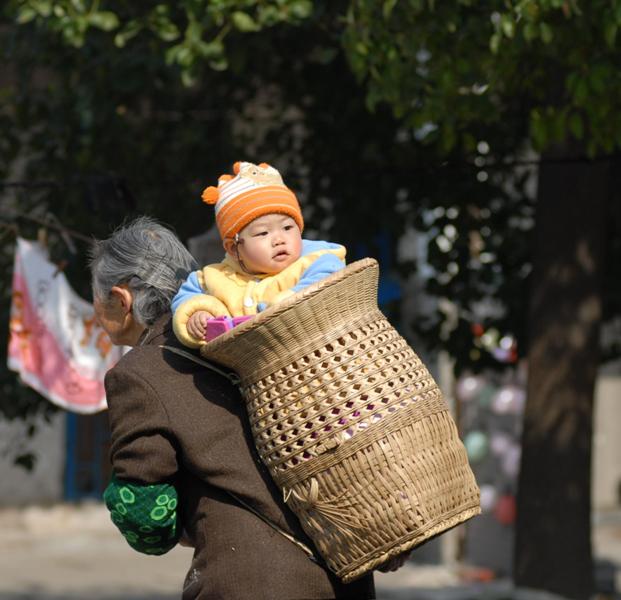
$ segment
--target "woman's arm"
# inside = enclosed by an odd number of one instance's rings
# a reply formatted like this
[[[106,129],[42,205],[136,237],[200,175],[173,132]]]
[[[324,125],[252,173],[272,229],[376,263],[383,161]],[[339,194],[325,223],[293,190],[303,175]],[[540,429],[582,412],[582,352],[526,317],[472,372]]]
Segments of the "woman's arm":
[[[178,468],[168,417],[161,404],[156,392],[150,383],[129,368],[117,367],[109,372],[106,378],[106,385],[111,431],[111,458],[114,475],[104,493],[104,500],[113,521],[132,548],[147,554],[163,554],[176,545],[181,533],[177,511],[178,497],[174,483]]]
[[[110,513],[111,519],[132,548],[144,554],[161,555],[173,548],[179,540],[181,531],[176,510],[178,504],[177,491],[172,484],[141,484],[119,479],[114,474],[104,493],[104,501]]]

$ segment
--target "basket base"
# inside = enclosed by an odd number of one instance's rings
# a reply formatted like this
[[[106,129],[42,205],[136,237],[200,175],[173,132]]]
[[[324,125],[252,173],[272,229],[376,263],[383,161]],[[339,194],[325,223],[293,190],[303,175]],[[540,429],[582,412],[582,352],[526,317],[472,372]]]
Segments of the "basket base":
[[[410,533],[403,537],[401,541],[391,545],[390,550],[386,551],[379,550],[377,555],[366,559],[364,563],[359,565],[354,563],[336,574],[345,583],[352,582],[397,556],[414,548],[480,514],[481,510],[480,505],[470,507],[463,508],[456,514],[441,521],[423,531],[418,530]]]
[[[479,491],[453,420],[448,410],[430,400],[421,400],[410,404],[387,419],[373,425],[351,439],[275,479],[300,522],[331,570],[344,581],[351,581],[376,568],[387,561],[480,513]]]

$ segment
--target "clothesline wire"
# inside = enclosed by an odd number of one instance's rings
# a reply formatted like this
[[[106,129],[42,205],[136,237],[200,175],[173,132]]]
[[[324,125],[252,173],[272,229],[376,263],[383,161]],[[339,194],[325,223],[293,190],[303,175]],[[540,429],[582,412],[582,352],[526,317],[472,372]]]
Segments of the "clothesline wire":
[[[606,155],[591,159],[579,156],[575,157],[519,160],[508,162],[502,162],[479,165],[472,163],[456,163],[444,162],[439,164],[416,167],[410,171],[428,171],[433,169],[470,167],[481,170],[493,168],[528,167],[533,167],[548,164],[583,164],[600,162],[612,159],[614,155]],[[63,237],[68,236],[89,243],[93,242],[93,238],[63,225],[55,216],[54,221],[15,211],[14,213],[17,218],[31,221],[45,227],[59,231]],[[14,181],[0,181],[0,188],[56,188],[60,189],[64,186],[53,180],[29,181],[12,180]],[[6,230],[12,230],[17,234],[19,230],[18,224],[0,221],[0,226]],[[74,184],[92,182],[93,178],[78,178],[73,180]],[[107,181],[118,180],[118,177],[103,177]],[[103,180],[100,176],[98,180]]]
[[[464,168],[470,168],[478,170],[493,169],[506,169],[514,167],[535,167],[544,165],[585,164],[591,164],[608,161],[617,157],[617,155],[611,154],[591,158],[584,156],[553,158],[528,159],[493,162],[488,162],[481,164],[466,162],[457,162],[445,161],[440,163],[425,165],[419,165],[413,168],[407,169],[407,173],[429,171],[451,168],[455,169]],[[119,177],[111,176],[102,176],[94,178],[82,177],[73,178],[71,182],[62,184],[53,180],[30,181],[10,180],[0,181],[0,188],[59,188],[88,183],[95,181],[118,181]],[[177,185],[179,181],[160,181],[160,185]]]
[[[61,223],[27,214],[19,212],[14,212],[15,216],[20,219],[25,219],[42,226],[43,227],[56,230],[63,234],[82,241],[89,243],[93,241],[92,237],[67,227]],[[20,227],[15,223],[8,223],[5,221],[1,221],[0,224],[4,229],[11,229],[18,233]]]

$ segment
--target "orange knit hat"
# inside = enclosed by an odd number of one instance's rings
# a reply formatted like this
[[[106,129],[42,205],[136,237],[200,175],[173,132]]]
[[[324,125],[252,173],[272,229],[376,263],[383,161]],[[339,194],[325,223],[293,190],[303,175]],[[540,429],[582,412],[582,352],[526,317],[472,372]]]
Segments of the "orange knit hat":
[[[227,174],[220,176],[217,187],[209,186],[202,192],[202,200],[208,204],[215,204],[216,223],[222,239],[232,238],[253,220],[263,215],[274,213],[281,213],[292,217],[302,232],[304,224],[300,206],[294,193],[284,185],[281,175],[276,169],[265,163],[257,165],[247,162],[236,162],[233,167],[235,176]]]

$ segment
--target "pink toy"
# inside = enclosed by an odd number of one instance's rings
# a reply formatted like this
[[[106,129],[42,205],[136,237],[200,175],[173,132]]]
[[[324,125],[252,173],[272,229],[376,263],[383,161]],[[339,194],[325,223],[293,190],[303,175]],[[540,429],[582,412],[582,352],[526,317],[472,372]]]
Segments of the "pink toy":
[[[246,316],[232,317],[223,316],[221,317],[215,317],[208,320],[206,330],[205,339],[209,341],[231,329],[241,323],[251,318],[252,318],[251,314]]]

